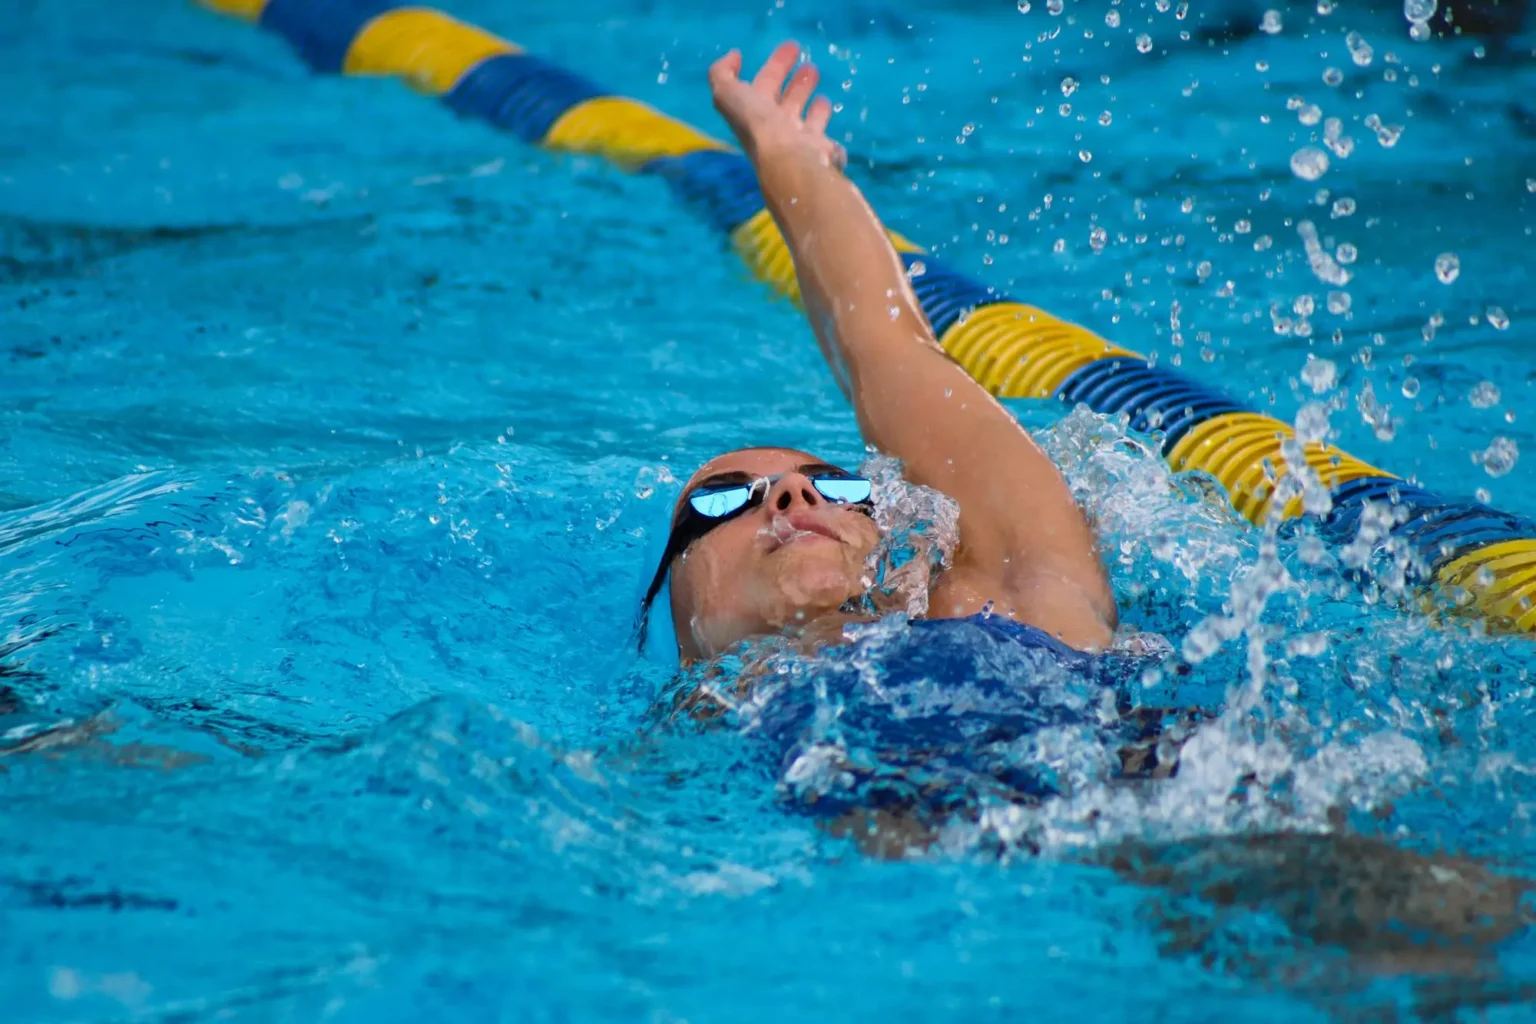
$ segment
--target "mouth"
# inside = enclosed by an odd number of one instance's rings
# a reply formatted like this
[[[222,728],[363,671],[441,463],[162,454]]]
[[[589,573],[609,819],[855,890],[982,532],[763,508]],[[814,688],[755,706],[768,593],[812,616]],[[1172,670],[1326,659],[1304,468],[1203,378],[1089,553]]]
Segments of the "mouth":
[[[771,553],[788,545],[806,542],[827,541],[841,543],[841,538],[824,516],[811,512],[796,512],[786,515],[775,515],[769,526],[758,532],[765,545],[765,553]]]

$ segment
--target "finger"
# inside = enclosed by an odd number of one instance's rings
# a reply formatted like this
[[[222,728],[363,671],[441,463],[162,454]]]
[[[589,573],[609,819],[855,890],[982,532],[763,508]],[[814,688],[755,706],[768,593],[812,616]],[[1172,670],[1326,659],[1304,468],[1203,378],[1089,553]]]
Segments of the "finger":
[[[742,65],[742,56],[740,50],[732,49],[712,63],[708,72],[708,78],[711,89],[717,91],[722,87],[737,81]]]
[[[793,41],[786,41],[778,46],[764,63],[753,80],[753,87],[760,91],[770,93],[775,99],[780,95],[786,79],[798,58],[800,51],[798,44]]]
[[[804,119],[805,127],[817,133],[825,133],[832,114],[832,103],[826,96],[817,96],[811,103]]]
[[[819,72],[814,64],[803,64],[794,73],[782,96],[782,105],[794,113],[797,117],[802,116],[807,103],[811,98],[819,79]]]

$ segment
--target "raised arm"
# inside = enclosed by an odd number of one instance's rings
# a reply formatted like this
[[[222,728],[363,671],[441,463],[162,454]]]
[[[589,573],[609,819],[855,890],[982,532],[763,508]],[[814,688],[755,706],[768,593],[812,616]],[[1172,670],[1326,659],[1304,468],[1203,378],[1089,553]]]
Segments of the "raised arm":
[[[824,134],[832,109],[825,97],[812,98],[818,78],[813,64],[796,65],[800,48],[787,42],[776,49],[752,82],[740,80],[741,56],[734,50],[711,66],[710,80],[715,102],[755,166],[768,207],[792,253],[805,308],[826,359],[853,403],[862,433],[873,446],[902,460],[909,479],[951,495],[960,505],[960,541],[949,608],[933,608],[934,614],[969,613],[984,599],[1078,647],[1097,647],[1107,643],[1117,615],[1091,530],[1056,467],[1009,413],[944,352],[934,337],[882,225],[855,185],[842,174],[843,150]]]

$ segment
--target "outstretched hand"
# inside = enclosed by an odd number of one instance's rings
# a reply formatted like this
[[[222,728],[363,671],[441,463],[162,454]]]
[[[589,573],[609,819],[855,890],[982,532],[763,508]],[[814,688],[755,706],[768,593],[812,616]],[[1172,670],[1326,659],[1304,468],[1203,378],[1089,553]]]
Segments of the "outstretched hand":
[[[741,79],[742,54],[733,49],[710,66],[709,78],[714,103],[755,165],[768,156],[810,155],[841,170],[847,160],[843,147],[825,135],[832,112],[832,103],[824,96],[813,96],[819,77],[818,69],[809,62],[797,65],[801,52],[799,45],[791,41],[779,44],[750,82]]]

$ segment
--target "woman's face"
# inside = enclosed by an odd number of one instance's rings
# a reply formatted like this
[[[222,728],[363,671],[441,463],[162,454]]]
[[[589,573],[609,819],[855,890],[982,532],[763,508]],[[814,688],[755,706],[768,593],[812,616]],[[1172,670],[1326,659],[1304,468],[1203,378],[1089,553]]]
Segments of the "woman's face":
[[[753,448],[724,454],[703,465],[691,478],[672,516],[675,525],[689,495],[719,476],[743,474],[752,479],[775,477],[761,502],[708,531],[672,562],[671,610],[683,659],[715,656],[746,637],[778,632],[788,626],[832,611],[868,590],[866,560],[880,539],[877,527],[859,506],[833,503],[816,491],[810,477],[833,467],[802,451],[780,448]]]

